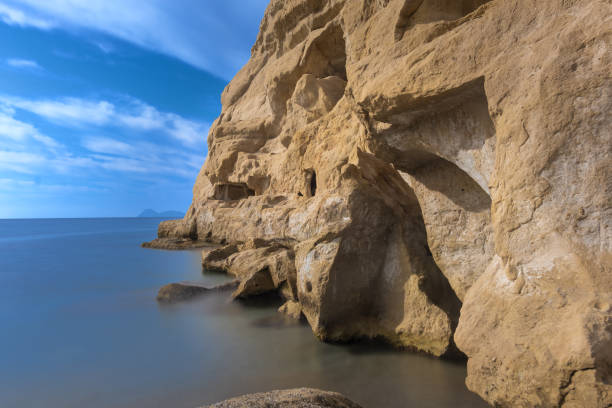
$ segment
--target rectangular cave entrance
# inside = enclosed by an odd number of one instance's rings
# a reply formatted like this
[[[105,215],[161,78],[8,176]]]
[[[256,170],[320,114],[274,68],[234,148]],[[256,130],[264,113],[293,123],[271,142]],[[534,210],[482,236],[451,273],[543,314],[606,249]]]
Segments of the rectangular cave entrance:
[[[220,183],[215,185],[214,193],[213,198],[216,200],[227,201],[231,201],[244,199],[255,195],[255,191],[247,186],[246,183]]]

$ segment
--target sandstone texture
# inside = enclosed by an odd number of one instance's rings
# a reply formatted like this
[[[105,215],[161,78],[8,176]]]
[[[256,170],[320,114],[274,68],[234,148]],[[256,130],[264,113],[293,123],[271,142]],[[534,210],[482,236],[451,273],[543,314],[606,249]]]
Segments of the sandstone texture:
[[[235,398],[211,405],[204,408],[360,408],[360,406],[337,393],[305,388],[291,390],[273,391],[266,393],[253,394]]]
[[[209,242],[224,245],[203,255],[203,267],[228,272],[241,281],[234,297],[247,297],[274,290],[305,316],[315,335],[326,342],[377,337],[397,346],[441,356],[463,353],[468,356],[467,386],[496,407],[609,407],[612,403],[612,57],[612,2],[601,0],[271,0],[250,60],[222,93],[223,110],[208,135],[209,155],[196,181],[192,205],[183,219],[160,224],[159,242]]]
[[[288,300],[277,310],[285,316],[293,320],[302,320],[302,311],[300,303],[297,301],[292,300]]]

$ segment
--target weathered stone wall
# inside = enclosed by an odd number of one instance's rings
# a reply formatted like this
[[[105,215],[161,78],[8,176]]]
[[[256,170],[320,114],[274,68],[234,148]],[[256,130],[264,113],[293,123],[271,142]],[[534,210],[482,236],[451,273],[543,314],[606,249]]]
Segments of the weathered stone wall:
[[[469,357],[467,385],[492,404],[511,407],[606,407],[612,405],[612,176],[611,172],[612,6],[609,0],[271,0],[250,60],[222,94],[223,110],[209,134],[209,155],[196,183],[192,205],[184,220],[160,225],[160,238],[184,238],[234,244],[224,264],[231,272],[257,265],[251,273],[233,272],[240,276],[263,276],[270,289],[281,291],[288,300],[298,301],[315,334],[323,340],[343,341],[358,338],[383,338],[396,345],[442,355],[463,352]],[[266,259],[281,250],[286,263]]]

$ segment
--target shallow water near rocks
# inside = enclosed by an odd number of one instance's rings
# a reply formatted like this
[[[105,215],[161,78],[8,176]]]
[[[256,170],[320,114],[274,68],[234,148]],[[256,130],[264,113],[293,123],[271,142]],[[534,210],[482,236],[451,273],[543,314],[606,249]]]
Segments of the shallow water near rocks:
[[[170,252],[139,248],[140,243],[154,238],[159,219],[73,219],[69,220],[0,220],[0,407],[194,407],[247,393],[306,386],[341,392],[366,408],[397,407],[485,407],[485,403],[464,386],[465,366],[377,346],[359,344],[348,346],[324,344],[316,340],[307,325],[285,324],[275,311],[276,304],[267,300],[243,303],[229,302],[229,293],[212,293],[196,301],[168,306],[159,306],[155,300],[157,289],[167,283],[188,280],[213,285],[227,281],[227,276],[201,273],[199,251]]]

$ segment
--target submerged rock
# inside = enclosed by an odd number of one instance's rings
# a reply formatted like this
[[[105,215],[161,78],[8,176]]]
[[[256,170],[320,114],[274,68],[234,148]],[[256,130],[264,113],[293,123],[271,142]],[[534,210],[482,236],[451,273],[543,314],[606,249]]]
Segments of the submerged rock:
[[[612,86],[610,42],[612,3],[601,0],[422,0],[271,0],[249,61],[222,93],[223,110],[208,134],[209,154],[195,184],[193,202],[185,218],[160,224],[159,239],[220,242],[229,246],[205,257],[204,266],[225,271],[240,279],[244,296],[272,290],[297,303],[315,333],[321,340],[346,341],[357,338],[375,338],[440,356],[460,351],[469,356],[467,386],[493,405],[506,407],[609,406],[612,402],[612,169],[610,158],[612,142]]]
[[[251,240],[246,243],[237,245],[229,245],[212,250],[203,250],[202,255],[202,265],[204,270],[224,272],[237,278],[240,283],[239,288],[233,293],[233,298],[245,298],[271,292],[278,292],[280,296],[287,300],[297,300],[295,257],[292,250],[277,242],[269,242],[261,240]]]
[[[280,307],[278,311],[285,316],[293,320],[300,320],[302,317],[302,309],[300,303],[296,301],[289,300]]]
[[[157,301],[164,303],[172,303],[189,300],[212,291],[222,291],[235,289],[238,285],[237,281],[231,282],[213,287],[208,287],[200,284],[187,282],[173,283],[163,286],[158,292],[157,297]]]
[[[331,392],[305,388],[296,389],[246,395],[207,406],[201,408],[360,408],[360,406],[340,394]]]

